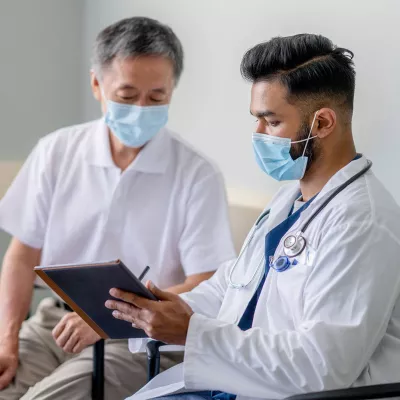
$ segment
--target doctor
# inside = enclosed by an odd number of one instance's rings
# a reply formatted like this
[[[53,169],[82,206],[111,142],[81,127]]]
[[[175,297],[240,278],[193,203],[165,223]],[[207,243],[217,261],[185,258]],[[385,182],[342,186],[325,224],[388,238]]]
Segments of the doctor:
[[[400,244],[400,211],[392,197],[370,170],[371,163],[355,150],[352,133],[352,120],[355,74],[351,52],[334,46],[330,40],[322,36],[303,34],[289,37],[279,37],[255,46],[244,55],[241,67],[242,75],[252,83],[250,112],[257,118],[257,128],[252,137],[255,157],[260,168],[274,179],[295,181],[277,193],[246,242],[237,262],[220,269],[213,278],[181,297],[162,291],[149,282],[148,286],[161,301],[153,302],[113,289],[111,295],[128,303],[110,300],[106,305],[113,310],[116,318],[124,319],[146,330],[151,337],[173,344],[186,345],[184,363],[158,376],[132,398],[143,399],[160,397],[170,394],[179,399],[224,399],[283,398],[298,393],[396,381],[400,381],[400,279],[399,266]]]

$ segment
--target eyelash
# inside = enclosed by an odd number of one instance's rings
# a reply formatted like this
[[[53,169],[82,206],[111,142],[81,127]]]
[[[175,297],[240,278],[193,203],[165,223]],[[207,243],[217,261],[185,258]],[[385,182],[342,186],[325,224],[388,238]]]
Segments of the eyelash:
[[[132,97],[122,97],[120,98],[124,101],[131,101],[135,99]],[[152,101],[158,103],[163,101],[164,100],[154,99],[149,99]]]
[[[269,122],[268,125],[271,125],[273,127],[277,127],[280,123],[280,121],[271,121],[273,122]],[[259,119],[257,119],[256,118],[255,123],[259,122]]]

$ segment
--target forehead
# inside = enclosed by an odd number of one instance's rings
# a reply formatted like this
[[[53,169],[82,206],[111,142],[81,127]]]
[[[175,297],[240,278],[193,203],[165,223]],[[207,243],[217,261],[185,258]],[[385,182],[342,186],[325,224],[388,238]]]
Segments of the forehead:
[[[174,78],[174,71],[172,62],[167,58],[159,56],[138,56],[128,58],[120,57],[116,57],[104,71],[103,76],[104,81],[108,81],[118,85],[122,83],[131,84],[136,87],[151,85],[162,86],[173,84]]]
[[[271,82],[263,81],[259,81],[254,83],[253,83],[251,91],[251,110],[253,113],[262,112],[266,110],[274,112],[280,112],[278,111],[291,106],[287,99],[287,89],[280,83],[275,81]]]

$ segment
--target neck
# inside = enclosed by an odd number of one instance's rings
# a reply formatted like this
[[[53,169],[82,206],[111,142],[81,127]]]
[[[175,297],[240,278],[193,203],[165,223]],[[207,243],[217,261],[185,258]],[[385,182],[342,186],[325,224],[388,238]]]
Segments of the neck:
[[[134,148],[128,147],[123,144],[109,131],[110,148],[113,161],[115,165],[123,171],[133,162],[142,149],[144,147],[138,148]]]
[[[300,182],[300,186],[302,194],[303,200],[307,201],[319,193],[331,178],[340,170],[352,161],[356,156],[356,152],[353,140],[351,138],[351,143],[347,143],[346,145],[339,148],[332,147],[330,152],[321,151],[319,158],[314,162],[306,173],[304,177]]]

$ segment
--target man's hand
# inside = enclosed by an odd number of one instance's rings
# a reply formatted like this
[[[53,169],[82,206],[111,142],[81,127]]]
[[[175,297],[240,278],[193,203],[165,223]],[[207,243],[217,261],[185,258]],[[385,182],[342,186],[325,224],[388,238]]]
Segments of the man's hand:
[[[0,345],[0,390],[5,389],[10,383],[14,377],[16,373],[18,365],[18,347],[13,348],[5,345]]]
[[[78,354],[85,348],[97,342],[101,337],[79,316],[75,312],[70,312],[64,316],[53,330],[52,334],[58,346],[68,353]]]
[[[178,295],[160,290],[148,281],[147,286],[160,301],[154,301],[143,298],[128,292],[125,292],[115,288],[110,290],[110,294],[114,297],[123,301],[109,300],[105,304],[107,308],[111,309],[115,318],[130,322],[133,326],[144,330],[149,337],[171,344],[184,345],[185,343],[190,319],[193,314],[192,310]]]

